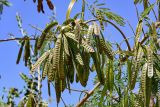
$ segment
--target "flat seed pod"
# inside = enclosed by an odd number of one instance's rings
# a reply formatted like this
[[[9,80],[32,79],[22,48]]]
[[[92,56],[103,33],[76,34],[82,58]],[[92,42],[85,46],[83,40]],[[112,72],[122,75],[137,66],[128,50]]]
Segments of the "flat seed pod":
[[[55,48],[53,56],[53,70],[57,71],[59,66],[60,54],[60,49],[61,51],[60,47],[61,49],[61,43],[62,35],[58,35],[58,38],[55,45]]]
[[[70,56],[69,51],[68,41],[66,37],[64,36],[63,35],[64,41],[64,50],[67,55]]]
[[[25,66],[27,66],[27,63],[30,56],[30,42],[28,38],[26,41],[25,39],[25,49],[24,54]]]
[[[47,2],[48,7],[52,10],[54,9],[54,6],[50,0],[46,0]]]
[[[66,86],[65,79],[60,79],[60,85],[61,91],[62,93],[65,89],[65,84]]]
[[[110,91],[112,92],[113,91],[114,79],[114,73],[113,69],[114,65],[113,67],[113,61],[111,59],[109,62],[109,68],[108,66],[109,70],[109,81]]]
[[[52,22],[48,25],[47,26],[42,33],[42,34],[38,42],[37,47],[39,49],[40,49],[44,42],[47,34],[48,34],[51,29],[52,28],[57,25],[59,24],[56,22]]]
[[[75,30],[74,31],[75,37],[79,44],[81,41],[81,34],[80,36],[81,27],[78,20],[76,20],[75,23]]]
[[[36,107],[36,104],[32,95],[29,95],[27,102],[26,107]]]
[[[74,34],[72,33],[65,33],[66,36],[78,43],[78,42]]]
[[[50,50],[46,51],[48,52],[43,53],[43,54],[36,62],[32,67],[31,72],[32,74],[35,70],[35,69],[39,67],[40,65],[46,58],[49,54],[50,52]]]
[[[19,51],[17,59],[16,64],[20,64],[19,63],[22,53],[25,42],[25,40],[23,40],[20,48]]]
[[[54,63],[52,61],[54,52],[54,48],[53,50],[52,48],[47,61],[48,73],[48,79],[49,81],[53,81],[54,80],[55,72],[53,69],[52,63]]]
[[[93,24],[94,28],[94,33],[96,36],[100,36],[100,29],[97,23],[94,22]]]
[[[140,20],[137,26],[136,30],[135,43],[135,47],[138,47],[139,40],[141,32],[142,32],[143,22],[144,21]]]
[[[72,60],[72,57],[70,56],[65,56],[66,63],[67,71],[67,75],[70,81],[70,83],[73,83],[74,79],[74,68]]]
[[[153,77],[153,71],[154,73],[153,68],[153,53],[150,47],[147,48],[147,52],[148,66],[148,77],[151,78]]]
[[[78,54],[77,52],[76,57],[76,58],[78,62],[80,65],[84,65],[83,60],[79,52]]]
[[[35,42],[34,49],[34,55],[36,56],[38,54],[38,50],[37,47],[39,38],[37,37]]]
[[[82,45],[87,51],[92,53],[95,52],[93,48],[94,47],[92,47],[83,40],[82,41]]]
[[[41,12],[41,10],[44,14],[43,6],[42,2],[44,1],[42,0],[38,0],[38,3],[37,8],[38,12]]]
[[[146,77],[148,65],[146,62],[143,66],[142,70],[141,83],[142,91],[142,95],[144,98],[144,106],[146,103],[146,99],[145,101],[146,95]]]
[[[90,45],[91,45],[91,37],[93,33],[94,28],[93,25],[89,25],[89,26],[86,38],[86,43]]]
[[[47,76],[49,68],[48,64],[48,60],[47,60],[44,66],[44,68],[42,74],[42,79],[45,79],[46,75]]]
[[[60,61],[59,59],[60,63],[59,61],[59,67],[58,72],[59,70],[59,76],[61,80],[64,80],[65,79],[64,66],[64,55],[63,50],[61,50]]]
[[[100,68],[100,63],[97,57],[97,54],[96,53],[92,53],[91,56],[93,60],[96,70],[98,77],[98,78],[100,82],[100,83],[104,84],[105,80],[104,82],[104,74],[102,70]]]
[[[100,44],[101,48],[105,53],[109,59],[113,60],[113,53],[109,47],[108,45],[107,47],[107,43],[102,39],[100,39]]]
[[[57,103],[61,102],[60,101],[61,95],[61,93],[60,80],[58,74],[56,73],[55,85],[56,97]]]

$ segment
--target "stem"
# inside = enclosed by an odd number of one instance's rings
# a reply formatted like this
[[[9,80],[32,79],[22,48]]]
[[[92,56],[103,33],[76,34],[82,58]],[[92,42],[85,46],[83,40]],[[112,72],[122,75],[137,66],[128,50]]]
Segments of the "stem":
[[[98,82],[92,90],[87,93],[89,94],[86,94],[84,98],[75,106],[77,107],[81,107],[84,103],[85,102],[86,102],[89,97],[94,93],[95,89],[99,87],[100,86],[100,82]]]
[[[156,13],[154,9],[153,8],[151,9],[153,13],[156,20],[157,22],[158,19],[156,15]],[[151,6],[150,2],[148,2],[149,6]]]

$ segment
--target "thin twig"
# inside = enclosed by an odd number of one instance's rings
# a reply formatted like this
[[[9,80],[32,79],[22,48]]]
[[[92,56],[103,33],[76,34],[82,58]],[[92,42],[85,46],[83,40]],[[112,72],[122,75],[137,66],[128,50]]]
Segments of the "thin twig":
[[[151,9],[153,13],[156,20],[157,22],[158,19],[156,15],[156,13],[153,8]],[[151,6],[150,2],[148,2],[149,6]]]
[[[35,26],[30,24],[28,25],[35,29],[41,32],[43,32],[43,30],[39,28],[38,28]]]
[[[134,35],[135,37],[136,35],[136,33],[135,33],[133,28],[128,20],[126,19],[127,22],[132,31]]]
[[[12,41],[19,40],[27,40],[28,38],[23,38],[25,37],[21,38],[14,38],[4,39],[0,40],[0,42],[2,42]],[[34,38],[29,38],[31,40],[37,40]]]
[[[61,99],[65,107],[67,107],[67,106],[62,97],[61,98]]]
[[[86,94],[84,98],[75,106],[78,107],[79,107],[83,105],[85,101],[87,101],[88,98],[94,93],[95,89],[99,87],[100,86],[100,82],[98,82],[92,90],[87,93],[89,94]]]
[[[70,88],[71,91],[80,92],[82,92],[83,94],[83,92],[87,94],[89,93],[85,90],[81,90],[73,89]],[[66,89],[68,89],[67,87]]]

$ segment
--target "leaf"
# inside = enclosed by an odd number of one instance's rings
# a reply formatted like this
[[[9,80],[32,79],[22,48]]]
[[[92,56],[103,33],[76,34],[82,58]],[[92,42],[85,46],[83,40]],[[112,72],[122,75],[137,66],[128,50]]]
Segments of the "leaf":
[[[77,0],[71,0],[70,4],[69,4],[66,16],[66,20],[70,18],[70,14],[73,7],[76,1]]]
[[[147,8],[143,11],[141,15],[141,19],[144,19],[150,12],[154,7],[154,4],[153,4]]]
[[[25,42],[25,40],[23,40],[20,48],[19,51],[17,59],[16,64],[20,64],[19,63],[22,53]]]
[[[124,19],[120,16],[114,13],[107,11],[105,12],[106,18],[109,18],[107,19],[112,20],[116,22],[118,24],[122,26],[126,25],[125,24]]]

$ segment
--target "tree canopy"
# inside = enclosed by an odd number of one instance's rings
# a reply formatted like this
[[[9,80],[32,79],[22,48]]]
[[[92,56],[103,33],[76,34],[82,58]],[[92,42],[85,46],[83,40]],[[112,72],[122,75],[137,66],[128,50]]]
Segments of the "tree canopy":
[[[134,0],[134,4],[136,8],[138,22],[135,31],[132,26],[129,24],[134,36],[131,38],[122,31],[119,26],[126,26],[126,20],[106,7],[105,1],[96,0],[91,3],[86,0],[81,0],[81,11],[71,16],[72,10],[78,0],[71,0],[66,13],[66,20],[61,24],[55,19],[51,20],[51,22],[46,25],[45,29],[41,30],[35,27],[34,28],[39,30],[41,34],[37,36],[28,36],[24,29],[22,27],[22,20],[18,13],[16,17],[17,19],[19,28],[23,36],[22,38],[15,38],[4,40],[0,40],[2,42],[14,40],[18,40],[20,47],[16,62],[18,65],[23,57],[24,65],[29,68],[30,77],[22,72],[20,76],[25,82],[27,87],[26,87],[23,99],[18,104],[19,107],[46,107],[48,106],[41,96],[42,81],[47,79],[48,96],[51,96],[51,86],[55,88],[57,106],[60,101],[63,100],[62,93],[66,90],[68,90],[70,94],[73,90],[70,85],[74,82],[79,83],[86,88],[90,73],[95,73],[94,82],[95,87],[91,91],[77,90],[84,94],[84,97],[73,106],[80,107],[93,107],[97,106],[102,107],[160,107],[160,37],[159,33],[160,23],[160,1],[158,0],[152,2],[148,0]],[[119,32],[123,39],[121,43],[113,43],[105,38],[105,31],[109,24],[112,26]],[[3,103],[3,105],[16,105],[14,102],[14,98],[19,96],[22,92],[15,88],[11,88],[8,93],[8,99],[7,103]],[[42,0],[37,0],[38,5],[37,6],[38,12],[44,12]],[[55,7],[50,0],[46,0],[48,6],[51,10]],[[138,6],[143,7],[143,10],[140,14]],[[127,48],[126,51],[122,45],[123,42]],[[86,17],[86,13],[91,16],[91,19]],[[132,45],[130,42],[130,38],[133,43]]]

